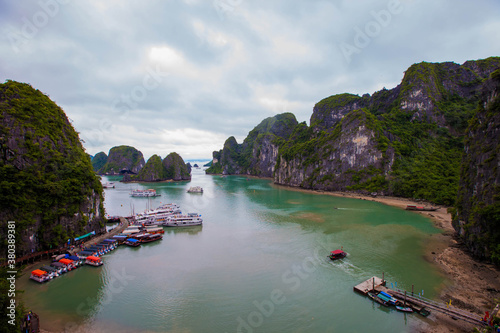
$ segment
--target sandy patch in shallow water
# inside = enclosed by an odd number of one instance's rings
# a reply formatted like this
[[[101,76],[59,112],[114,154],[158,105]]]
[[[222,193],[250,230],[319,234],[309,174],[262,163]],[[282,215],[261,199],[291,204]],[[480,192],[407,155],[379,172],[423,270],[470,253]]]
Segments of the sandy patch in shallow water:
[[[320,214],[309,212],[300,212],[302,213],[295,214],[294,217],[298,217],[297,218],[309,220],[318,223],[324,223],[325,221],[324,217]]]

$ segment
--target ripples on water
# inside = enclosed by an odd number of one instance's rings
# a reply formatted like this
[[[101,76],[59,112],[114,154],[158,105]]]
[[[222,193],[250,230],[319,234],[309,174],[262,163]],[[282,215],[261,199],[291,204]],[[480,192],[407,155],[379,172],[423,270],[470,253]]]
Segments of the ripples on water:
[[[179,229],[165,229],[164,240],[137,248],[122,247],[104,257],[105,265],[99,269],[84,267],[74,272],[74,281],[66,286],[53,281],[45,285],[46,293],[34,293],[35,285],[26,283],[27,293],[33,292],[33,304],[44,305],[44,316],[69,317],[75,311],[58,308],[56,302],[48,302],[46,298],[82,286],[94,289],[95,301],[88,316],[82,319],[91,332],[236,332],[241,319],[247,323],[262,318],[262,322],[252,329],[256,332],[381,332],[410,330],[400,314],[378,309],[369,300],[351,292],[354,285],[374,275],[380,276],[384,271],[386,279],[408,285],[415,284],[430,289],[443,281],[421,257],[420,244],[427,234],[435,231],[429,221],[420,216],[372,202],[297,192],[274,187],[266,180],[232,177],[206,176],[194,170],[192,182],[145,184],[117,184],[117,188],[106,190],[106,209],[110,215],[128,215],[132,208],[137,212],[164,202],[177,202],[185,213],[191,210],[201,213],[204,219],[203,227]],[[129,198],[130,188],[155,188],[162,196],[153,200]],[[256,305],[268,304],[275,289],[283,293],[284,303],[273,305],[273,312],[267,316],[262,314]],[[349,255],[342,261],[332,261],[326,257],[330,251],[342,247]],[[75,294],[67,308],[73,309],[91,293]],[[195,197],[185,192],[192,185],[201,185],[205,192]],[[119,285],[116,274],[124,274],[134,279]]]

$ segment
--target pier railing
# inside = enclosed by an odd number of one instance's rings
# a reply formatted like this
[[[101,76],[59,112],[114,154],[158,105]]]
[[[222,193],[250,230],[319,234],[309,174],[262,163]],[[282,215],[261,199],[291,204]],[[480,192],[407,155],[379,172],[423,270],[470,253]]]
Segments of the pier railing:
[[[447,303],[443,303],[423,297],[422,295],[414,295],[410,292],[396,288],[392,289],[386,288],[393,294],[397,297],[403,299],[406,292],[406,297],[407,301],[415,303],[419,303],[428,308],[442,313],[450,316],[454,318],[460,319],[476,325],[486,325],[486,324],[479,315],[474,314],[462,309],[457,308]]]

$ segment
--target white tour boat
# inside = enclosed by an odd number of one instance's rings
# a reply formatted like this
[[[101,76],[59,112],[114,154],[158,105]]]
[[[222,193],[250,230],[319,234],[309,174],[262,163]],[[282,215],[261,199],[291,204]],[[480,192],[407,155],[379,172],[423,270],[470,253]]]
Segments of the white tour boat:
[[[166,227],[177,227],[192,226],[201,225],[203,221],[201,217],[202,216],[197,213],[188,213],[187,215],[177,214],[178,215],[173,215],[163,222],[162,225]]]
[[[142,189],[135,189],[137,190],[132,190],[131,195],[133,197],[152,197],[161,196],[155,192],[157,191],[153,189],[140,190]]]

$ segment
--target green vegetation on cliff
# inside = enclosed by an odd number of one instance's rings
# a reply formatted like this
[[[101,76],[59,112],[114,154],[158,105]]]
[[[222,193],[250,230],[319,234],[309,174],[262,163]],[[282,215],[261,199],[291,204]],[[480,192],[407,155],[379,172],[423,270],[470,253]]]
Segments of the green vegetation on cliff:
[[[99,174],[103,174],[112,173],[117,174],[121,172],[122,170],[126,170],[127,172],[138,173],[145,163],[144,161],[143,154],[135,148],[133,147],[123,145],[121,146],[117,146],[110,149],[107,161],[105,165],[98,171]]]
[[[126,175],[123,180],[124,182],[131,181],[136,181],[153,182],[169,180],[191,180],[190,169],[190,163],[186,164],[180,155],[174,152],[170,154],[162,160],[160,156],[156,155],[151,156],[145,166],[141,169],[137,175]]]
[[[31,249],[41,250],[62,245],[70,238],[81,234],[90,229],[99,231],[103,226],[104,209],[101,183],[94,173],[89,156],[85,152],[81,144],[77,133],[71,125],[62,109],[41,92],[26,84],[8,81],[0,87],[0,221],[12,220],[16,222],[16,248],[18,257]],[[6,225],[2,223],[0,233],[6,236]],[[6,237],[2,237],[2,249],[6,249]]]
[[[92,160],[92,164],[94,171],[98,172],[102,167],[106,164],[108,157],[104,152],[99,152],[94,156]]]
[[[275,161],[270,155],[270,153],[261,149],[269,144],[279,146],[288,139],[297,125],[297,121],[294,115],[290,113],[284,113],[265,119],[251,131],[245,139],[242,144],[238,144],[235,138],[231,137],[227,139],[222,150],[213,154],[218,163],[213,163],[205,172],[209,174],[217,174],[221,173],[232,174],[250,174],[260,176],[272,176],[272,172],[269,169],[274,166]]]
[[[484,86],[482,97],[474,117],[470,121],[465,140],[466,153],[463,155],[460,174],[460,184],[453,219],[453,224],[455,228],[463,238],[467,246],[476,256],[488,259],[500,267],[500,173],[499,169],[500,159],[500,69],[491,74],[491,79]]]
[[[148,181],[159,181],[168,179],[167,171],[163,165],[161,157],[157,155],[152,155],[148,160],[145,166],[141,169],[137,175],[131,177],[131,179],[137,180]]]
[[[186,164],[180,155],[174,152],[173,152],[166,156],[162,163],[166,171],[166,178],[171,179],[178,181],[179,180],[190,180],[191,176],[188,168]]]

